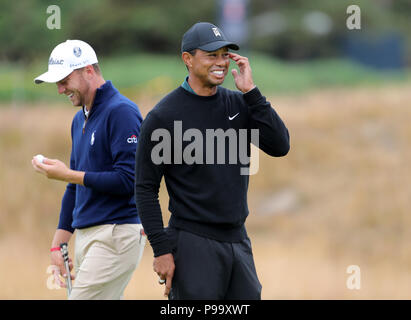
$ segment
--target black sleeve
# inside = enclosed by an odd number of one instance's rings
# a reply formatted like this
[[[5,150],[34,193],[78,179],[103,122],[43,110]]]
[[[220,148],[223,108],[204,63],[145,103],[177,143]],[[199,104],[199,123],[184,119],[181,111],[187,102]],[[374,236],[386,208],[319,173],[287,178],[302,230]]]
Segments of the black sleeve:
[[[152,161],[151,154],[152,149],[157,142],[151,139],[152,132],[158,128],[166,128],[160,125],[160,120],[150,113],[142,123],[139,139],[136,152],[135,171],[135,198],[137,210],[142,222],[142,224],[152,247],[155,257],[171,252],[171,248],[169,244],[168,238],[164,230],[162,215],[158,197],[160,184],[164,171],[164,164],[156,164]]]
[[[288,130],[281,119],[271,105],[261,93],[257,87],[242,95],[248,107],[250,118],[250,128],[259,130],[259,148],[269,155],[278,157],[286,155],[290,149],[289,136]]]

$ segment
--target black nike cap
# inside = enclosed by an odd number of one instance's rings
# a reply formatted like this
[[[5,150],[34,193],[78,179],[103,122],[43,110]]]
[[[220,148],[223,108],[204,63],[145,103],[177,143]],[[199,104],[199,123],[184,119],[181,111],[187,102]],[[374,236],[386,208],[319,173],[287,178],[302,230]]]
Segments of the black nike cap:
[[[187,52],[195,49],[199,49],[210,52],[215,51],[223,47],[227,47],[234,50],[239,50],[239,46],[234,43],[229,41],[218,27],[210,23],[206,22],[200,22],[193,25],[183,36],[181,47],[182,52]]]

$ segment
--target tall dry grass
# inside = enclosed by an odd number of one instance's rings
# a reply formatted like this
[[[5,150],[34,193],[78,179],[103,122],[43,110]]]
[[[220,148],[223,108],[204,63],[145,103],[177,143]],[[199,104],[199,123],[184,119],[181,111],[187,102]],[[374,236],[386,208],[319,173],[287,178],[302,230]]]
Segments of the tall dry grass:
[[[260,153],[259,173],[250,179],[249,198],[250,215],[247,224],[254,252],[257,271],[263,286],[262,298],[267,299],[350,299],[365,298],[370,299],[411,298],[410,280],[411,253],[408,248],[411,236],[407,229],[411,225],[410,208],[410,152],[411,130],[409,125],[411,92],[405,85],[393,87],[317,91],[297,96],[269,98],[287,125],[291,135],[291,151],[285,158],[273,159]],[[39,153],[69,162],[71,118],[77,110],[68,104],[54,107],[39,105],[0,109],[0,186],[0,299],[65,299],[65,290],[49,290],[46,286],[50,242],[58,220],[61,197],[66,187],[63,183],[47,179],[34,171],[30,163],[32,156]],[[162,290],[152,269],[152,251],[148,244],[142,261],[125,292],[125,299],[162,299]],[[348,275],[345,271],[349,265],[358,265],[361,269],[361,290],[349,290],[346,286]],[[155,101],[147,100],[138,102],[144,114],[154,105]],[[165,212],[167,207],[167,195],[163,187],[161,191],[161,205]]]

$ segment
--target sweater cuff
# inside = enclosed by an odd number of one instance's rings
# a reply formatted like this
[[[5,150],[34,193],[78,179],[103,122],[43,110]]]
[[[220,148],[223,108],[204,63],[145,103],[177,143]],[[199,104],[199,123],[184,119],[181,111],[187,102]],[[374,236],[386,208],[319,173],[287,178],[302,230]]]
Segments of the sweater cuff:
[[[92,174],[94,173],[90,172],[85,172],[84,179],[83,177],[83,182],[85,187],[92,187],[95,183],[95,177],[97,176]]]
[[[257,86],[251,90],[243,95],[244,98],[246,102],[249,106],[257,105],[257,104],[261,103],[264,98],[259,90]]]
[[[173,245],[170,242],[170,240],[167,234],[164,229],[160,232],[155,234],[155,236],[151,235],[152,236],[148,235],[148,240],[150,240],[150,244],[153,249],[154,257],[162,256],[163,254],[172,253],[173,249]]]
[[[75,229],[70,226],[67,226],[60,224],[57,227],[57,229],[59,229],[67,231],[71,233],[74,233]]]
[[[154,257],[157,257],[165,254],[172,253],[172,248],[168,240],[154,244],[150,243],[153,249]]]

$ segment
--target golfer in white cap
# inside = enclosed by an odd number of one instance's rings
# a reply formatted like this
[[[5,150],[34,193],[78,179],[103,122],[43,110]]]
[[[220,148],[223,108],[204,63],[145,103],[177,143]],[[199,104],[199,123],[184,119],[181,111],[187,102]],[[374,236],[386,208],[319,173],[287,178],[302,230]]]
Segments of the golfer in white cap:
[[[35,83],[47,82],[56,83],[59,94],[65,94],[74,106],[82,107],[74,116],[71,127],[72,147],[69,168],[61,160],[45,158],[41,163],[34,157],[32,163],[35,170],[51,179],[60,180],[68,183],[62,201],[59,223],[51,245],[51,263],[57,266],[55,275],[58,280],[58,274],[65,274],[63,259],[59,249],[60,243],[68,242],[76,229],[75,258],[75,281],[69,299],[120,299],[142,256],[146,239],[134,201],[134,176],[135,154],[142,118],[137,105],[119,93],[110,81],[105,81],[100,71],[96,55],[91,46],[81,40],[68,40],[55,47],[49,58],[48,71],[35,79]]]

